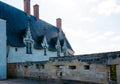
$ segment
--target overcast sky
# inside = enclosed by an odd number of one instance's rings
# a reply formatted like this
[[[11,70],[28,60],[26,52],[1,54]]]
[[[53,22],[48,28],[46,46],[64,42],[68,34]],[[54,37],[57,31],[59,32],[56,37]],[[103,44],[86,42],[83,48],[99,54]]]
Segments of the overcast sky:
[[[33,8],[32,6],[37,3],[38,4],[40,5],[40,19],[42,19],[54,25],[56,25],[56,18],[59,18],[59,16],[62,20],[62,28],[66,35],[66,36],[70,43],[72,47],[75,52],[75,54],[83,54],[94,53],[105,52],[116,51],[120,51],[120,9],[120,0],[31,0],[31,14],[33,14],[32,12]],[[23,10],[23,0],[0,0],[2,1],[18,8],[22,10]]]

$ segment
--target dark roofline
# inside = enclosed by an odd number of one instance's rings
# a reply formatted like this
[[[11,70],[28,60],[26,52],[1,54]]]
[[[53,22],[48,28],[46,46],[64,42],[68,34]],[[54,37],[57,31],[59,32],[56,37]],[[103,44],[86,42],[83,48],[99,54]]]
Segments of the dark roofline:
[[[25,13],[27,15],[24,11],[15,7],[4,2],[0,1],[0,3],[2,3],[13,8]]]

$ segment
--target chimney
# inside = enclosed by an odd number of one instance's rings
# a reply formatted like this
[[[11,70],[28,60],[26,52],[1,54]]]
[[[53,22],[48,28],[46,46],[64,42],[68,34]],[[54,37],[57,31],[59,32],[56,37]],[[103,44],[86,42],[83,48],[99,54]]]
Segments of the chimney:
[[[61,18],[57,18],[56,21],[56,25],[61,31],[62,29],[62,19]]]
[[[30,14],[30,0],[24,0],[24,12],[26,12],[29,17]]]
[[[39,5],[37,4],[36,3],[33,7],[34,13],[34,15],[38,21],[39,17]]]

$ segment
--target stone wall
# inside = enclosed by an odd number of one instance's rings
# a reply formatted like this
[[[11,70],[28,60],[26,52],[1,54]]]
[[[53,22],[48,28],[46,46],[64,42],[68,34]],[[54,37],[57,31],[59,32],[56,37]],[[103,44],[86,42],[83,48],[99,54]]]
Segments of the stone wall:
[[[7,75],[6,66],[6,21],[1,19],[0,20],[0,79],[6,79],[6,73]]]
[[[44,76],[44,72],[46,74],[44,71],[44,64],[47,62],[23,62],[25,63],[21,62],[23,63],[9,63],[8,66],[8,77],[18,77],[22,78],[20,77],[24,78],[22,77],[31,78],[40,78],[40,76],[43,77]]]
[[[106,66],[102,65],[94,64],[89,65],[88,63],[83,62],[79,62],[76,60],[69,62],[63,62],[65,63],[61,62],[50,62],[46,64],[47,68],[47,70],[50,70],[46,73],[49,73],[49,76],[51,76],[51,78],[55,78],[56,79],[61,78],[66,80],[70,80],[83,81],[91,82],[100,83],[104,83],[106,84],[107,82],[107,73],[106,73],[107,71]]]
[[[11,70],[15,72],[15,77],[25,77],[34,79],[38,79],[38,80],[42,79],[51,80],[49,79],[62,80],[66,80],[79,81],[83,81],[95,83],[106,84],[113,83],[114,81],[114,84],[120,84],[120,62],[119,62],[120,60],[118,52],[114,52],[116,53],[110,53],[104,54],[100,56],[99,54],[94,54],[93,53],[93,57],[91,57],[92,60],[90,61],[90,56],[92,56],[92,55],[85,56],[79,57],[80,56],[68,57],[60,57],[50,58],[50,60],[48,61],[32,62],[24,62],[16,63],[13,65],[13,63],[9,63],[8,65],[10,68],[8,68],[8,72],[10,72],[11,68],[13,69],[13,66],[14,66],[14,70]],[[114,73],[111,77],[111,67],[114,66],[115,64],[116,69],[115,71],[116,75]],[[116,76],[116,78],[117,79],[112,78],[112,76]],[[104,59],[103,60],[103,56],[108,56],[106,57],[108,58],[104,57]],[[99,58],[102,59],[102,60],[97,59]],[[109,55],[109,59],[108,57]],[[11,75],[10,73],[9,75]],[[100,62],[97,62],[98,61]]]
[[[9,77],[20,77],[36,79],[48,79],[46,80],[52,79],[56,79],[56,80],[58,79],[71,80],[91,82],[98,83],[102,83],[106,84],[107,80],[106,67],[101,65],[90,65],[86,63],[82,62],[73,61],[71,62],[63,62],[65,63],[59,62],[46,62],[45,64],[29,62],[30,63],[24,63],[8,64],[9,67],[8,70]],[[87,67],[85,70],[85,66],[88,66],[90,67]]]

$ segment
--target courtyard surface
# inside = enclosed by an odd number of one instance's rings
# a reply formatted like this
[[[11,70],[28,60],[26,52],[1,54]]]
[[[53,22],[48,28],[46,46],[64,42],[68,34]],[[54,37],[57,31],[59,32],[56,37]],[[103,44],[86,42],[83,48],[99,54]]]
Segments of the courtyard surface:
[[[59,81],[53,81],[55,82],[51,81],[47,82],[48,81],[39,81],[28,79],[9,79],[5,80],[0,80],[0,84],[74,84],[76,83],[68,82],[64,82],[57,80]]]
[[[38,80],[40,81],[28,79],[8,79],[6,80],[0,80],[0,84],[99,84],[97,83],[89,83],[83,82],[79,82],[69,81],[71,80],[67,81],[63,81],[59,80],[53,81],[42,81]]]

